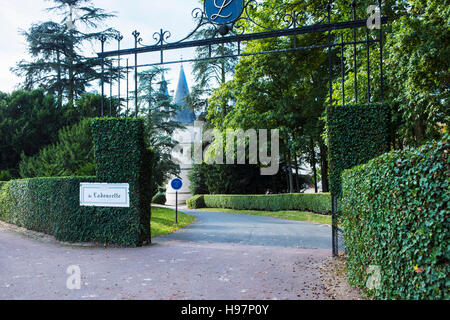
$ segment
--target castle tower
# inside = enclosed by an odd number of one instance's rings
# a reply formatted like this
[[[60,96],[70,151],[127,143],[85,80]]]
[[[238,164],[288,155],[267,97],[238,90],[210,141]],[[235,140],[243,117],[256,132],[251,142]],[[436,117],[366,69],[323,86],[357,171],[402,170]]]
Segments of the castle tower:
[[[174,102],[182,108],[173,119],[182,124],[186,128],[184,129],[174,131],[173,139],[179,143],[178,147],[172,151],[172,157],[180,166],[180,173],[179,178],[181,178],[183,182],[183,188],[178,191],[178,204],[182,205],[186,204],[186,200],[190,198],[192,195],[189,188],[190,184],[188,176],[189,173],[192,168],[191,149],[192,143],[201,141],[201,128],[193,126],[196,119],[195,115],[190,109],[186,102],[186,99],[189,95],[189,89],[183,66],[181,66]],[[175,206],[176,192],[170,185],[170,181],[176,177],[172,177],[166,187],[166,205]]]

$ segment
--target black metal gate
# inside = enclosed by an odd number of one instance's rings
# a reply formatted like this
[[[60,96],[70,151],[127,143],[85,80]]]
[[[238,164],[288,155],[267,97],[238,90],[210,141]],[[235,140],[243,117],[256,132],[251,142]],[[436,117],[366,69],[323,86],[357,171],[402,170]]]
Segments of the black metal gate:
[[[329,98],[330,104],[338,103],[333,98],[333,88],[332,69],[335,62],[332,58],[332,50],[337,48],[341,50],[340,61],[342,76],[342,104],[345,104],[345,80],[344,47],[353,45],[354,101],[358,104],[357,48],[363,46],[366,52],[367,82],[367,103],[372,102],[370,67],[370,51],[374,46],[378,46],[380,58],[378,65],[380,76],[380,102],[384,102],[383,83],[383,24],[387,24],[387,18],[382,16],[382,0],[378,0],[378,5],[371,8],[372,13],[357,19],[358,4],[353,0],[348,7],[350,19],[346,21],[336,21],[341,15],[331,0],[323,10],[320,20],[308,25],[302,25],[301,13],[297,12],[294,6],[272,8],[280,15],[280,21],[284,28],[275,29],[261,25],[253,17],[259,8],[266,7],[267,4],[254,0],[210,0],[205,0],[204,8],[197,8],[192,11],[192,17],[198,22],[193,31],[179,41],[170,42],[171,33],[163,29],[153,34],[154,45],[144,45],[140,34],[137,30],[132,33],[134,40],[134,48],[121,49],[122,35],[118,34],[116,38],[117,44],[117,49],[105,52],[106,37],[101,37],[101,52],[97,54],[102,61],[101,89],[102,94],[101,107],[101,116],[105,116],[105,66],[109,66],[110,88],[110,97],[112,98],[113,86],[112,76],[117,76],[119,110],[122,106],[122,101],[120,95],[120,87],[123,73],[126,74],[127,95],[125,100],[128,115],[130,101],[129,92],[129,75],[132,70],[134,74],[134,115],[138,116],[139,112],[138,97],[138,72],[140,68],[186,62],[193,62],[201,60],[232,58],[254,55],[292,52],[302,50],[328,50],[329,86]],[[257,52],[245,52],[245,43],[257,40],[274,38],[295,37],[291,48]],[[171,50],[197,47],[209,47],[209,57],[201,59],[173,60],[166,61],[164,53]],[[344,247],[338,223],[338,199],[333,195],[332,200],[332,212],[333,216],[332,231],[332,247],[333,255],[337,255]],[[328,37],[328,42],[324,44],[312,44],[306,47],[296,45],[295,36],[309,33],[326,33]],[[234,4],[243,6],[241,12],[231,21],[227,23],[218,23],[214,21],[214,16],[227,18],[222,12],[225,7]],[[223,56],[213,56],[212,51],[212,45],[235,44],[236,48],[234,54]],[[160,52],[159,60],[149,64],[139,64],[138,55],[152,52]],[[195,40],[196,33],[206,26],[214,28],[214,35],[210,38]],[[126,67],[121,65],[122,58],[131,55],[134,59],[134,65],[130,66],[127,59]],[[258,27],[263,32],[251,33],[246,32],[246,24]],[[351,41],[344,41],[343,32],[353,30],[353,37]],[[357,31],[362,28],[366,29],[364,39],[358,39]],[[208,13],[207,6],[213,5],[218,9],[214,14]],[[111,116],[113,99],[110,100],[110,114]],[[376,31],[370,31],[369,26],[375,27]],[[364,12],[368,12],[367,8],[362,8]]]

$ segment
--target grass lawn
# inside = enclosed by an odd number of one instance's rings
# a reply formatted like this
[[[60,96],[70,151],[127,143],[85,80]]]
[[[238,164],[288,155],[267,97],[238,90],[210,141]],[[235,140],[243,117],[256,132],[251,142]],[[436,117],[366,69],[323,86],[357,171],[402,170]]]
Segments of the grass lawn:
[[[178,214],[178,225],[175,224],[175,210],[163,208],[156,207],[152,207],[151,228],[151,232],[152,238],[172,233],[178,230],[187,226],[196,220],[195,218],[179,211]]]
[[[315,223],[332,224],[332,220],[331,216],[322,215],[309,212],[295,211],[277,211],[273,212],[269,211],[264,211],[242,210],[225,209],[213,208],[198,209],[202,211],[222,212],[242,214],[272,217],[291,220],[311,222]]]

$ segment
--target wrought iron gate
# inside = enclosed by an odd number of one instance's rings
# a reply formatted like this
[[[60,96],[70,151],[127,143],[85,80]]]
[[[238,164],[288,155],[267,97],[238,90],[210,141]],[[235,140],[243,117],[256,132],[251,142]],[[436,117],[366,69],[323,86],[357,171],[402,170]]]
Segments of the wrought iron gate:
[[[330,104],[337,103],[333,99],[333,88],[332,69],[335,62],[332,58],[332,50],[337,48],[341,50],[340,61],[342,76],[342,104],[346,104],[345,85],[344,47],[353,45],[354,101],[358,103],[357,52],[357,47],[364,46],[367,53],[366,59],[367,73],[367,103],[372,102],[371,81],[370,51],[373,47],[378,45],[380,58],[378,67],[380,74],[380,102],[384,102],[383,81],[383,25],[387,23],[387,18],[382,16],[382,0],[378,0],[378,6],[372,6],[375,17],[365,16],[357,20],[357,12],[358,6],[356,1],[351,2],[348,9],[352,19],[345,21],[334,21],[339,15],[333,2],[329,2],[321,12],[321,19],[308,25],[301,16],[301,12],[297,12],[293,6],[271,8],[279,15],[279,22],[285,28],[275,29],[260,24],[254,17],[260,8],[266,7],[266,4],[256,0],[209,0],[205,0],[204,8],[197,8],[192,11],[192,16],[198,23],[189,34],[180,40],[170,43],[171,33],[163,29],[153,34],[154,43],[150,45],[145,45],[138,30],[133,32],[134,42],[134,48],[121,49],[122,34],[118,34],[115,39],[117,43],[117,50],[105,51],[107,37],[100,37],[101,51],[98,55],[102,62],[101,91],[102,95],[101,106],[101,116],[105,116],[105,65],[110,67],[110,77],[116,75],[116,82],[118,86],[118,96],[119,110],[122,106],[122,101],[120,95],[120,87],[123,73],[126,73],[127,96],[125,100],[128,115],[130,101],[129,92],[129,73],[133,70],[134,80],[134,116],[139,115],[138,92],[138,72],[140,68],[162,65],[191,62],[202,60],[232,58],[264,54],[285,53],[303,50],[328,50],[329,88],[329,98]],[[281,37],[294,37],[293,46],[289,48],[257,52],[245,52],[245,44],[251,41]],[[164,53],[171,50],[198,47],[209,47],[209,57],[201,59],[173,60],[166,61]],[[332,250],[334,255],[338,254],[343,245],[341,234],[338,224],[338,199],[333,195],[332,200]],[[301,35],[311,33],[327,33],[328,43],[314,44],[307,46],[297,46],[295,37]],[[212,54],[212,45],[235,44],[236,48],[234,54],[223,56],[216,56]],[[152,52],[160,52],[159,59],[152,64],[139,64],[138,55]],[[206,26],[214,29],[214,35],[209,38],[199,40],[195,38],[196,33]],[[126,66],[121,65],[122,58],[126,56],[134,56],[134,65],[130,66],[127,59]],[[351,41],[344,41],[343,31],[353,30],[353,37]],[[366,28],[365,39],[358,39],[356,31],[362,28]],[[246,29],[247,25],[255,26],[262,32],[248,33]],[[374,19],[377,34],[369,30],[368,25]],[[113,91],[113,79],[110,79],[110,98]],[[110,116],[112,113],[112,107],[113,99],[110,99]],[[367,8],[363,8],[365,13]],[[340,33],[340,37],[335,36]]]

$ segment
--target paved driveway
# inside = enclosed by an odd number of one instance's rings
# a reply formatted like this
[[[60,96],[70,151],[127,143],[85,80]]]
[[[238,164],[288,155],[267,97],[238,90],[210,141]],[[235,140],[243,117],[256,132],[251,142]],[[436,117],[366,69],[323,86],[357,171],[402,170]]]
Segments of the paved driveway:
[[[183,231],[167,236],[156,238],[151,246],[133,249],[125,248],[84,248],[60,245],[48,237],[37,240],[0,225],[0,299],[232,299],[327,299],[332,298],[320,278],[322,262],[330,256],[330,228],[326,226],[268,218],[240,215],[185,211],[197,217],[198,221]],[[66,284],[68,277],[67,268],[73,265],[81,268],[82,285],[80,290],[68,290]]]
[[[331,226],[324,224],[319,224],[266,217],[229,213],[222,213],[195,211],[184,209],[182,211],[196,217],[198,221],[190,227],[177,233],[161,237],[155,241],[166,241],[171,240],[190,241],[198,243],[226,243],[241,244],[255,246],[268,246],[298,248],[321,249],[331,249]]]

